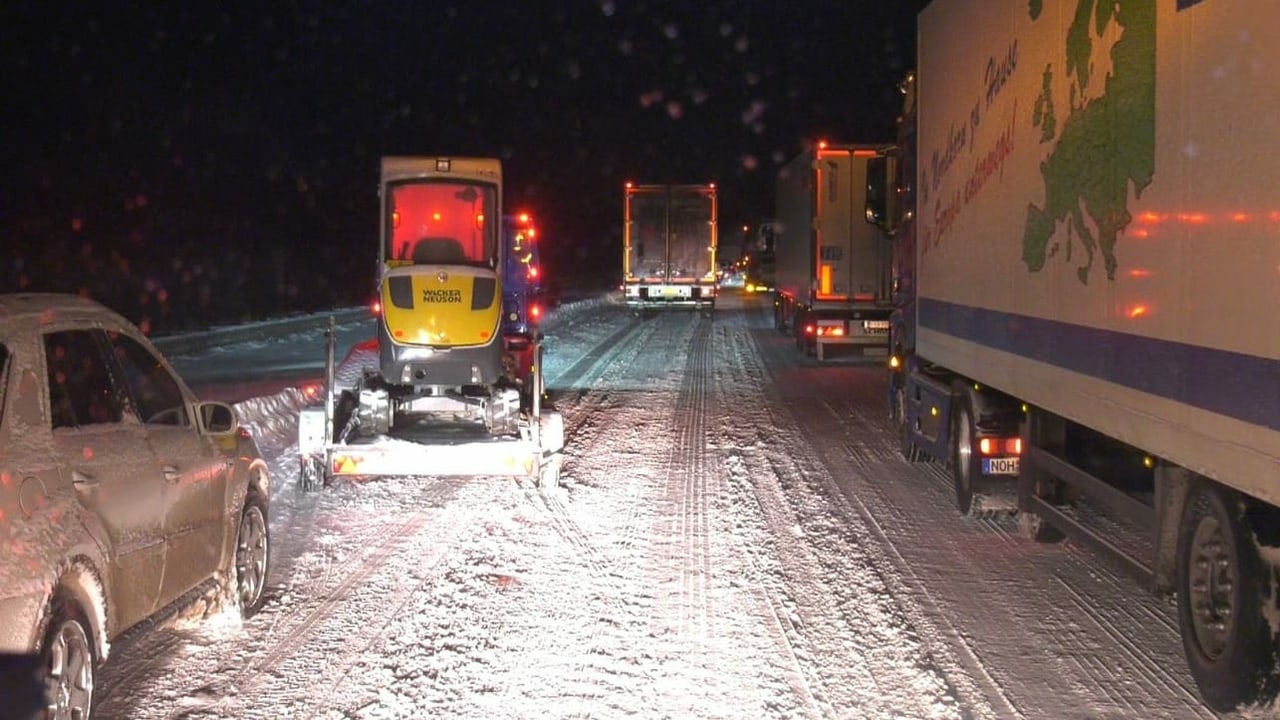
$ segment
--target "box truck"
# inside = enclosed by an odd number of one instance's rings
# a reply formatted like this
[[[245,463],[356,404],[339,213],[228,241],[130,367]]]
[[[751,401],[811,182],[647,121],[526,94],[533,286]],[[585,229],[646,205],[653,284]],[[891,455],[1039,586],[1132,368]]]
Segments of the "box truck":
[[[1208,705],[1221,711],[1272,697],[1276,693],[1277,581],[1280,535],[1280,100],[1280,46],[1257,31],[1280,24],[1280,4],[1226,0],[1037,0],[935,0],[919,14],[916,72],[907,79],[896,153],[872,163],[865,216],[894,236],[894,309],[890,333],[890,408],[906,458],[947,462],[961,512],[974,513],[1006,483],[1015,483],[1019,524],[1029,536],[1046,541],[1065,535],[1103,547],[1160,592],[1173,593],[1188,667]]]

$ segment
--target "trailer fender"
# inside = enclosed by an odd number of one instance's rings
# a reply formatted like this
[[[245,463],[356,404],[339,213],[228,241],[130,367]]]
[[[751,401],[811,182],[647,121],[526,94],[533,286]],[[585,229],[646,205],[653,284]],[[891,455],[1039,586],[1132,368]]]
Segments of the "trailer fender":
[[[1177,566],[1177,548],[1179,528],[1190,491],[1195,481],[1195,474],[1178,466],[1164,465],[1156,468],[1154,485],[1156,518],[1154,555],[1152,567],[1155,592],[1167,594],[1173,592],[1176,580]]]

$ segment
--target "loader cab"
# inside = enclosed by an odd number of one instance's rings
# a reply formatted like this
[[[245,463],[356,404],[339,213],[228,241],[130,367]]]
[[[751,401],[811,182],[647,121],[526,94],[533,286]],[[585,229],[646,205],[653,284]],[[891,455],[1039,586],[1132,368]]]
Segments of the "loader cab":
[[[500,320],[502,315],[501,170],[497,159],[391,157],[383,159],[381,191],[382,207],[382,238],[379,250],[379,300],[382,315],[378,334],[382,376],[393,384],[417,388],[491,385],[503,377]]]
[[[384,234],[386,240],[382,251],[385,264],[394,267],[409,265],[467,265],[497,268],[501,253],[493,221],[497,208],[497,189],[490,184],[463,179],[411,178],[390,183],[386,189],[386,218],[389,225]]]

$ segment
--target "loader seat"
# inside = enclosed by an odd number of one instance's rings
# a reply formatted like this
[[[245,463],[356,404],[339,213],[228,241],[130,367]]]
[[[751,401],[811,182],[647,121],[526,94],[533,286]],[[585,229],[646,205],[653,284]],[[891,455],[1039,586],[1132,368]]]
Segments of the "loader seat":
[[[424,237],[416,242],[412,249],[411,261],[415,264],[461,264],[469,261],[461,243],[452,237]]]

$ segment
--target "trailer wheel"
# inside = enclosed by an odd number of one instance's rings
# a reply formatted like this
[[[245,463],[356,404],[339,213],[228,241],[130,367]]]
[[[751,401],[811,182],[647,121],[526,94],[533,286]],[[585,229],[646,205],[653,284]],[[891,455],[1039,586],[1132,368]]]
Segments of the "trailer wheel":
[[[538,487],[543,490],[553,489],[559,487],[560,475],[563,462],[563,455],[560,453],[556,453],[541,464],[537,481]]]
[[[299,488],[305,492],[317,490],[323,487],[325,483],[325,464],[323,456],[308,455],[300,457]]]
[[[356,394],[349,390],[342,390],[334,404],[334,412],[332,432],[332,438],[338,442],[346,442],[349,424],[358,407],[359,403]]]
[[[1275,658],[1270,628],[1264,616],[1266,604],[1275,602],[1269,591],[1270,571],[1259,556],[1241,501],[1230,491],[1205,482],[1194,489],[1186,504],[1178,531],[1177,594],[1180,631],[1189,667],[1207,705],[1220,712],[1274,696],[1277,690]]]
[[[907,421],[907,404],[905,387],[897,387],[894,391],[894,419],[899,440],[900,450],[904,458],[909,462],[920,462],[928,459],[926,454],[911,441]]]

